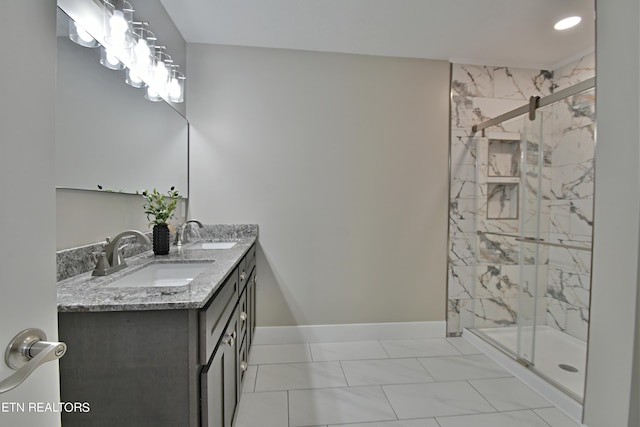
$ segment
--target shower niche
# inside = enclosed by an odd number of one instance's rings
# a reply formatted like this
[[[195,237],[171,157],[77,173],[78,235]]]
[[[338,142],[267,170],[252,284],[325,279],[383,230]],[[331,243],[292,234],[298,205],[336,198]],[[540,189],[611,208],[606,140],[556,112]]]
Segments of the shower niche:
[[[488,139],[487,150],[487,219],[518,219],[521,160],[521,147],[519,135],[512,135],[508,134],[502,135],[494,135]]]

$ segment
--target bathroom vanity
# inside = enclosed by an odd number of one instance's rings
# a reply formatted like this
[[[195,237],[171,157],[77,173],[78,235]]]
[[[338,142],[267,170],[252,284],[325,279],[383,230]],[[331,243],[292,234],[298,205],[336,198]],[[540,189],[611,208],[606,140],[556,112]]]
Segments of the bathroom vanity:
[[[120,272],[104,277],[93,277],[86,273],[58,282],[59,339],[68,345],[68,352],[60,362],[61,388],[61,402],[88,402],[91,411],[83,413],[62,413],[63,427],[119,425],[144,426],[204,426],[231,427],[240,397],[255,327],[256,291],[256,236],[240,239],[229,249],[208,249],[215,246],[193,243],[187,244],[179,250],[174,247],[168,256],[158,257],[145,253],[127,260],[129,266]],[[156,264],[170,266],[185,264],[203,267],[193,279],[181,285],[136,286],[127,277]]]

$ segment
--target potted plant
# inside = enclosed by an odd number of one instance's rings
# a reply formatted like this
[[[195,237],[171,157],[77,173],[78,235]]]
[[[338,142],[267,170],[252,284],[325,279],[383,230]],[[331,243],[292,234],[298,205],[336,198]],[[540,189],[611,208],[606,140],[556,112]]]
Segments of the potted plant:
[[[170,243],[170,234],[167,221],[174,217],[174,212],[177,206],[177,202],[181,197],[174,186],[165,194],[159,193],[155,188],[150,193],[147,189],[141,193],[146,202],[143,207],[149,221],[149,226],[153,225],[153,250],[155,255],[165,255],[169,253]]]

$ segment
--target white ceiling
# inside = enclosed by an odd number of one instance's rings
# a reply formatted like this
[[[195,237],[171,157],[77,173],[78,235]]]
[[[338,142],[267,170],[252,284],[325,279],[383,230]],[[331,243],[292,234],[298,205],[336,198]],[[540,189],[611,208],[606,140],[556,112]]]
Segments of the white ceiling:
[[[187,42],[264,47],[437,59],[468,63],[550,69],[570,58],[593,49],[595,42],[595,23],[594,0],[160,0],[163,4]],[[560,32],[552,28],[557,19],[576,14],[584,19],[576,28]]]

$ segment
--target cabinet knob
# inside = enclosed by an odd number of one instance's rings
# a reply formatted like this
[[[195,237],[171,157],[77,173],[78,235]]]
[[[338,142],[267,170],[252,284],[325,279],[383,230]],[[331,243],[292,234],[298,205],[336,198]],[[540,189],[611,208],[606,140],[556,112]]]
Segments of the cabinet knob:
[[[240,314],[240,318],[242,321],[246,321],[247,317],[247,313],[245,312],[241,312]]]
[[[243,271],[240,275],[240,280],[242,281],[246,280],[246,273]]]
[[[252,278],[254,284],[258,283],[257,282],[257,277],[254,273],[254,276]]]
[[[248,365],[247,362],[243,361],[240,364],[240,369],[241,371],[245,371],[248,369]]]
[[[236,336],[236,332],[235,331],[232,333],[227,334],[223,337],[222,342],[222,343],[230,346],[234,346]]]

